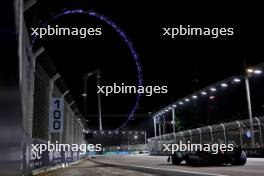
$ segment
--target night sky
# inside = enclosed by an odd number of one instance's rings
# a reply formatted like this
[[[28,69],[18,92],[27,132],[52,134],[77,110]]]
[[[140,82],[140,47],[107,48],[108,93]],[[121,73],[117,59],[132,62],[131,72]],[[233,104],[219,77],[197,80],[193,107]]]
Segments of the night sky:
[[[249,66],[263,62],[263,34],[261,30],[261,16],[257,11],[249,13],[248,8],[242,7],[238,4],[214,4],[188,3],[173,3],[169,1],[144,2],[135,0],[122,2],[110,1],[69,1],[65,2],[39,1],[41,5],[37,6],[39,19],[46,20],[51,13],[55,13],[65,8],[72,9],[81,8],[87,10],[91,10],[104,15],[118,25],[127,34],[139,56],[141,64],[144,85],[168,85],[168,94],[157,94],[150,97],[143,96],[136,114],[135,119],[128,124],[128,130],[139,126],[143,129],[149,128],[151,120],[148,112],[154,112],[178,99],[183,97],[195,91],[233,75],[243,73],[243,59]],[[101,27],[103,32],[102,36],[79,39],[72,37],[49,37],[41,41],[56,67],[63,77],[80,110],[83,111],[83,99],[81,95],[83,91],[82,75],[97,69],[101,69],[101,85],[108,85],[122,82],[128,85],[137,85],[137,73],[136,66],[129,48],[117,32],[113,28],[94,17],[78,14],[73,14],[58,19],[52,23],[70,27],[76,26],[83,27]],[[102,95],[103,128],[114,129],[124,122],[133,107],[136,99],[135,95],[120,94],[106,97]],[[162,27],[173,27],[181,24],[196,27],[233,27],[235,36],[224,36],[214,39],[209,37],[183,36],[172,39],[163,35]],[[96,88],[95,79],[91,78],[88,82],[88,124],[89,128],[97,128],[97,120],[96,115],[97,111]],[[32,20],[29,13],[26,17],[29,26],[33,28],[37,20]],[[205,120],[201,124],[218,122]]]

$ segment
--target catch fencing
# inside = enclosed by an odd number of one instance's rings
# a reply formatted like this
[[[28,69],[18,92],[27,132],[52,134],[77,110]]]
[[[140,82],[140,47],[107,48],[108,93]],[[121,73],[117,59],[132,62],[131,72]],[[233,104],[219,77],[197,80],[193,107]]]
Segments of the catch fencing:
[[[206,126],[199,128],[177,132],[178,133],[173,133],[162,135],[148,139],[148,147],[151,154],[155,155],[159,155],[166,154],[162,151],[163,147],[163,144],[179,144],[181,140],[183,144],[187,144],[188,142],[198,144],[233,144],[237,146],[242,146],[242,148],[246,150],[249,149],[254,149],[254,150],[258,149],[262,151],[264,147],[263,141],[264,139],[263,133],[264,131],[264,117],[254,117],[253,120],[253,135],[255,143],[252,145],[251,140],[250,124],[249,120],[232,121],[232,122],[218,124],[210,126]]]
[[[23,51],[23,57],[21,63],[21,92],[23,112],[23,149],[22,175],[30,175],[35,172],[47,169],[53,167],[60,167],[77,161],[81,159],[80,151],[60,151],[46,151],[41,155],[37,152],[31,150],[31,144],[48,144],[48,141],[55,145],[56,143],[63,144],[68,144],[71,146],[74,144],[79,145],[85,143],[83,135],[83,132],[85,128],[85,121],[77,107],[73,98],[63,80],[62,76],[60,76],[43,48],[39,48],[34,51],[32,51],[25,47]],[[50,123],[51,101],[54,98],[63,98],[63,115],[61,127],[63,127],[62,132],[54,132],[50,131]],[[27,37],[24,37],[25,46],[29,46]]]

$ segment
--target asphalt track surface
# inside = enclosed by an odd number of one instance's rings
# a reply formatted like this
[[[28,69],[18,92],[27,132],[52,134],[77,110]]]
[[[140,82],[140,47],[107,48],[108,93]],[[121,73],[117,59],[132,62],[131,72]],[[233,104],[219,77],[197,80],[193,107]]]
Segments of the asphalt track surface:
[[[233,166],[229,165],[221,166],[197,167],[187,166],[184,164],[177,166],[172,165],[169,163],[167,163],[167,157],[163,156],[134,155],[112,155],[110,156],[96,156],[96,159],[92,159],[92,161],[98,163],[114,167],[118,167],[124,169],[128,169],[155,175],[170,176],[174,175],[181,176],[202,176],[200,175],[209,176],[264,176],[264,158],[248,158],[247,163],[243,166]]]
[[[68,167],[52,170],[42,173],[37,174],[36,176],[155,176],[155,175],[137,171],[129,169],[123,169],[118,167],[114,167],[108,166],[104,164],[99,164],[92,162],[88,160],[84,160],[76,164],[72,165]]]

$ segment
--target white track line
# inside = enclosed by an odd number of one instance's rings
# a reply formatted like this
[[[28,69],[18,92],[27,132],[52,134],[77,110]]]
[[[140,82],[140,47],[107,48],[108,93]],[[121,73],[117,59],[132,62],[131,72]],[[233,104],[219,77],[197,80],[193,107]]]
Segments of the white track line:
[[[100,161],[98,161],[98,163],[107,164],[119,166],[131,167],[140,168],[146,169],[161,170],[176,172],[188,173],[193,174],[200,175],[221,176],[228,176],[226,175],[219,174],[207,173],[197,172],[182,170],[170,169],[164,168],[160,169],[162,168],[157,168],[145,166],[132,165],[120,164],[106,162]]]

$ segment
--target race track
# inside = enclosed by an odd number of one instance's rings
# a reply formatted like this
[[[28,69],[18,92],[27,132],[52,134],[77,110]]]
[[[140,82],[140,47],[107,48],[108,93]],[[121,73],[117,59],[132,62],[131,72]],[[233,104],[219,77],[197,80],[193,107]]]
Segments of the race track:
[[[112,166],[135,170],[143,172],[150,173],[154,175],[160,175],[169,176],[171,175],[184,176],[200,175],[211,176],[264,176],[264,159],[260,158],[248,158],[246,165],[242,166],[229,166],[231,165],[223,166],[197,167],[187,166],[183,164],[179,166],[174,166],[167,162],[167,157],[161,156],[136,155],[112,155],[110,156],[98,156],[94,159],[92,161],[103,164],[107,164]]]

